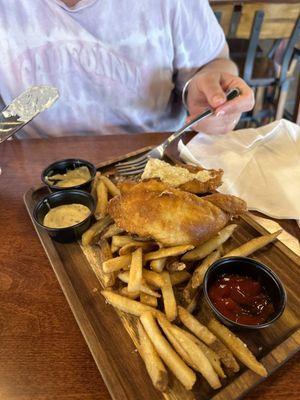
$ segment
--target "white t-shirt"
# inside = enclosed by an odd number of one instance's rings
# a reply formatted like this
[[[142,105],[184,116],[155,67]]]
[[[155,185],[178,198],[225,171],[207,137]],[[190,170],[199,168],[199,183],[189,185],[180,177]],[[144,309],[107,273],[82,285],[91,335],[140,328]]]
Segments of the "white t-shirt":
[[[40,84],[52,84],[60,90],[60,98],[53,107],[40,115],[25,128],[25,137],[40,137],[85,134],[108,134],[133,132],[175,130],[183,121],[185,114],[181,104],[180,93],[185,81],[198,69],[215,58],[221,51],[225,43],[224,35],[212,12],[207,0],[82,0],[70,10],[61,0],[0,0],[0,94],[6,104],[30,86]]]

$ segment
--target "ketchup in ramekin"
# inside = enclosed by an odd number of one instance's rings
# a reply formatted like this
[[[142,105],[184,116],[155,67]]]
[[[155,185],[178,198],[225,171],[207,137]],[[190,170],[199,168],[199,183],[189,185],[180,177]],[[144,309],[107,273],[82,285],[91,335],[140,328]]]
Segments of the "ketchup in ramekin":
[[[212,302],[219,312],[231,320],[241,324],[254,325],[265,323],[274,312],[274,307],[270,298],[261,282],[252,278],[252,277],[235,274],[224,274],[212,284],[208,291],[208,294]]]
[[[250,329],[255,330],[265,328],[274,323],[282,314],[286,305],[287,299],[286,291],[278,276],[267,266],[257,260],[246,257],[233,256],[219,259],[210,266],[204,277],[203,286],[203,290],[206,302],[218,319],[227,326],[234,329]]]

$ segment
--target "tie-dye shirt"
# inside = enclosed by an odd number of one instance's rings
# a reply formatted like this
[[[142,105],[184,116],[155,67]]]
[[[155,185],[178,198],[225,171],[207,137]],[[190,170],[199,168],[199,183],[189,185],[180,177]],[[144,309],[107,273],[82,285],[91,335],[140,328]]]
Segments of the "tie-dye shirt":
[[[209,5],[207,0],[82,0],[70,9],[60,0],[0,0],[0,94],[6,104],[28,87],[37,84],[52,84],[60,90],[60,98],[52,108],[44,112],[28,125],[22,137],[41,137],[84,134],[88,135],[151,131],[172,131],[179,127],[185,116],[181,102],[180,93],[186,80],[198,69],[219,55],[225,44],[224,35]]]

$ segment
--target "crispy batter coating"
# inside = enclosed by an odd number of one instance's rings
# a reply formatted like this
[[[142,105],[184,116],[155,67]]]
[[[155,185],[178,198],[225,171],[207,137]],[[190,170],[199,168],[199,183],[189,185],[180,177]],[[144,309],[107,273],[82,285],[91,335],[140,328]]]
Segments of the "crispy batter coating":
[[[200,198],[193,194],[173,188],[161,182],[153,180],[136,183],[124,183],[120,185],[121,195],[115,197],[110,201],[108,209],[110,214],[118,226],[128,232],[142,236],[151,237],[166,246],[170,246],[188,244],[199,245],[213,236],[224,227],[230,218],[230,213],[224,211],[204,198]]]
[[[238,197],[232,195],[228,195],[219,193],[215,193],[211,195],[209,195],[204,197],[205,200],[210,202],[218,207],[224,211],[231,214],[233,216],[237,216],[243,213],[247,210],[247,206],[246,202]]]
[[[206,169],[200,166],[196,166],[188,164],[177,163],[176,165],[171,165],[165,161],[151,158],[148,162],[142,175],[142,180],[156,179],[176,188],[193,193],[202,194],[213,192],[220,186],[222,182],[223,170],[219,169],[218,170],[212,169]]]
[[[179,186],[179,189],[193,193],[198,194],[202,194],[215,191],[222,183],[223,170],[221,169],[216,170],[212,169],[208,170],[211,174],[211,177],[207,181],[203,182],[195,179],[188,182]],[[199,166],[194,166],[186,164],[179,164],[179,166],[185,168],[191,172],[196,173],[200,171],[205,169]]]

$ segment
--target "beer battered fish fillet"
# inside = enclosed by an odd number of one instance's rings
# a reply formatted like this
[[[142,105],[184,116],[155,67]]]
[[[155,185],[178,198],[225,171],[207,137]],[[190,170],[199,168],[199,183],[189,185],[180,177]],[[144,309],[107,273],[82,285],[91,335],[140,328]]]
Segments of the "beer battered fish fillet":
[[[228,212],[224,211],[220,208],[204,198],[200,198],[193,194],[176,189],[169,186],[164,183],[153,180],[137,183],[125,183],[120,186],[121,191],[121,195],[113,198],[109,203],[108,211],[119,227],[133,234],[137,234],[144,237],[150,237],[166,246],[171,246],[185,244],[199,245],[213,236],[226,225],[231,216]]]
[[[222,178],[223,172],[221,169],[215,170],[211,169],[209,170],[201,167],[184,164],[173,165],[161,160],[150,158],[146,165],[145,169],[142,175],[142,180],[155,179],[174,187],[188,192],[201,194],[213,191],[222,184]]]

